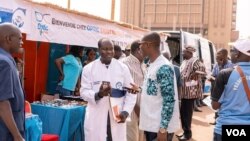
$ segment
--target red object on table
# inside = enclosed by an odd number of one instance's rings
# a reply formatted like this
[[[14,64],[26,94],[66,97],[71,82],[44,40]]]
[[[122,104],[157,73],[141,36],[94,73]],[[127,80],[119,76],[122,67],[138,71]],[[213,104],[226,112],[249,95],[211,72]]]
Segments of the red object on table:
[[[41,141],[59,141],[59,136],[54,134],[42,134],[42,136]]]
[[[31,108],[31,106],[29,102],[27,101],[25,101],[25,112],[28,113],[32,113]]]

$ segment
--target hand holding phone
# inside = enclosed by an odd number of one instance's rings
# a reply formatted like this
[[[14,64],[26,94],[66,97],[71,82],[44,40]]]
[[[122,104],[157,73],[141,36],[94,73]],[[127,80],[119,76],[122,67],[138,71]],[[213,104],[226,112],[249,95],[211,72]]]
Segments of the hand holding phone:
[[[98,95],[99,93],[99,97],[100,95],[101,97],[110,95],[111,91],[111,87],[110,82],[106,81],[102,81],[102,83],[100,87],[99,91]]]

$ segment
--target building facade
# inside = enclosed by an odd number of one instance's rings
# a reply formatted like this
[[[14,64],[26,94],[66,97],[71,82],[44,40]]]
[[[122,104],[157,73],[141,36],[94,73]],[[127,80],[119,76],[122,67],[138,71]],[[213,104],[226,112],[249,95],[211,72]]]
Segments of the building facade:
[[[229,48],[228,43],[236,40],[239,34],[236,30],[236,18],[237,0],[121,0],[120,16],[120,20],[123,22],[130,23],[137,26],[148,29],[157,31],[172,30],[180,30],[186,31],[191,33],[200,34],[214,43],[217,48]]]

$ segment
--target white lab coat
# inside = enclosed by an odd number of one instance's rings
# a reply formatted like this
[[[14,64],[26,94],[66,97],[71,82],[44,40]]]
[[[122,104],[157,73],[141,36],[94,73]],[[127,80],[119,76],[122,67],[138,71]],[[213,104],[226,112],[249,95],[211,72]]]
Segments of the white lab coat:
[[[84,124],[85,141],[106,141],[107,134],[107,120],[108,112],[110,115],[110,120],[112,136],[113,141],[127,141],[126,136],[126,123],[117,123],[114,119],[112,115],[112,111],[110,107],[109,97],[104,97],[96,102],[95,95],[99,90],[102,81],[106,81],[110,82],[112,89],[120,90],[124,87],[131,87],[129,83],[134,83],[129,70],[126,65],[122,63],[115,59],[112,60],[108,68],[103,64],[101,63],[100,59],[98,59],[84,67],[82,75],[81,86],[80,93],[84,100],[88,101],[88,105],[87,105]],[[130,114],[134,107],[136,102],[136,95],[127,93],[125,95],[119,98],[111,98],[111,105],[118,104],[119,106],[119,111],[126,111]]]

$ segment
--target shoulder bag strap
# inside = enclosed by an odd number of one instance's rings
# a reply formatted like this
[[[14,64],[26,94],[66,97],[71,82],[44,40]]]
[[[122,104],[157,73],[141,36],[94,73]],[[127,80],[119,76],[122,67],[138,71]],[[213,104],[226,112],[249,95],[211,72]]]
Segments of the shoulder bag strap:
[[[249,101],[250,103],[250,89],[249,89],[246,77],[243,72],[241,68],[238,66],[236,66],[236,70],[237,70],[241,77],[242,83],[244,87],[246,93]]]

